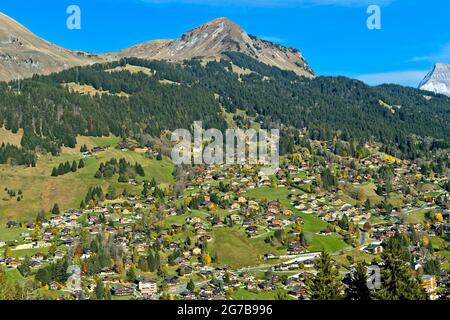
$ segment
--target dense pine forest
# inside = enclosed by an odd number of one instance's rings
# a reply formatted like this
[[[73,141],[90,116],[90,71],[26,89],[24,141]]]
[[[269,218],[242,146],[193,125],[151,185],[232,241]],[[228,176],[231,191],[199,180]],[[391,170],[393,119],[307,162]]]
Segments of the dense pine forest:
[[[20,128],[25,129],[21,144],[26,153],[17,151],[16,157],[11,146],[1,146],[0,151],[0,163],[15,157],[16,163],[31,165],[34,160],[27,151],[38,151],[58,154],[61,146],[75,147],[77,135],[105,136],[111,134],[123,137],[131,137],[145,133],[157,137],[162,131],[191,127],[194,121],[203,121],[203,127],[225,129],[227,125],[223,109],[229,112],[244,110],[265,128],[281,127],[286,133],[289,128],[305,129],[311,139],[330,140],[337,137],[344,141],[379,142],[388,153],[406,158],[430,157],[432,152],[450,147],[450,98],[396,85],[370,87],[359,81],[341,77],[321,77],[311,80],[298,76],[294,73],[265,65],[243,54],[227,53],[227,59],[205,63],[197,59],[186,61],[182,64],[174,64],[158,61],[148,61],[131,58],[111,63],[75,68],[47,76],[36,76],[21,83],[20,90],[15,82],[0,84],[0,125],[15,132]],[[67,82],[88,85],[107,94],[87,95],[72,92],[65,86]],[[151,72],[130,72],[121,68],[129,65],[145,68]],[[233,66],[253,70],[239,75],[231,71]],[[282,140],[283,150],[289,152],[289,137],[283,136]]]

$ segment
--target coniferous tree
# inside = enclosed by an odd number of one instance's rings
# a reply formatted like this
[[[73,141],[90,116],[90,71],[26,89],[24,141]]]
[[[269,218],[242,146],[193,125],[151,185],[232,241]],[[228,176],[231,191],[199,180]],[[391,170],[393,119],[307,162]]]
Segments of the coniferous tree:
[[[71,168],[71,171],[75,173],[76,172],[78,167],[76,161],[73,161]]]
[[[89,151],[88,150],[87,146],[85,144],[81,146],[80,151],[82,153]]]
[[[158,270],[160,269],[161,265],[161,259],[159,253],[160,252],[156,252],[154,257],[155,261],[155,269]]]
[[[371,293],[368,287],[367,282],[368,280],[366,267],[363,262],[358,262],[351,276],[351,281],[346,291],[346,298],[350,300],[362,300],[364,301],[371,300]]]
[[[146,182],[144,182],[143,187],[142,196],[147,197],[149,194],[149,184]]]
[[[301,232],[299,236],[300,244],[306,247],[308,244],[307,239],[304,233],[305,232]]]
[[[63,164],[59,164],[58,168],[57,169],[57,174],[59,175],[63,175],[65,173],[64,166]]]
[[[438,259],[430,259],[426,261],[423,267],[425,273],[429,275],[433,275],[438,276],[441,274],[441,267],[440,263]]]
[[[21,274],[23,277],[27,277],[30,275],[31,271],[31,267],[30,267],[32,262],[30,258],[27,255],[18,268],[17,266],[17,269]]]
[[[141,164],[137,163],[135,165],[135,170],[137,174],[143,177],[145,177],[145,172]]]
[[[338,222],[338,226],[342,229],[347,231],[348,229],[349,231],[349,220],[347,215],[345,213],[340,220]]]
[[[195,290],[195,284],[191,278],[189,281],[190,282],[188,282],[186,287],[187,289],[188,290],[192,292]]]
[[[343,298],[342,293],[343,288],[340,277],[339,271],[334,262],[331,258],[329,254],[322,252],[321,256],[315,260],[315,268],[318,272],[316,276],[308,282],[309,289],[309,293],[312,300],[338,300]]]
[[[152,252],[150,251],[147,257],[148,268],[150,272],[155,272],[157,268],[156,267],[156,263],[155,258]]]
[[[127,183],[129,180],[128,175],[126,173],[122,173],[119,175],[118,182],[123,183]]]
[[[63,169],[64,167],[63,171],[64,170],[63,172],[64,174],[70,172],[71,170],[71,166],[69,162],[70,161],[66,161],[64,164]]]
[[[81,169],[85,167],[85,164],[83,159],[80,159],[78,166],[78,169]]]
[[[51,212],[53,215],[57,215],[61,213],[60,212],[59,205],[56,203],[55,203],[51,211]]]
[[[381,273],[381,277],[382,285],[381,289],[374,292],[374,296],[376,299],[387,300],[427,300],[427,295],[418,279],[413,274],[408,262],[405,262],[405,254],[401,251],[405,249],[396,238],[392,237],[388,242],[386,250],[382,253],[382,259],[383,263]]]
[[[338,182],[336,177],[334,176],[329,168],[327,168],[322,172],[321,177],[321,179],[323,184],[323,188],[327,190],[328,190],[337,186]]]
[[[135,267],[131,267],[127,272],[126,274],[127,278],[128,281],[133,282],[135,281],[137,276],[136,275],[134,268]]]
[[[105,297],[105,288],[103,282],[100,280],[98,280],[96,285],[95,292],[96,299],[101,300],[103,300]]]

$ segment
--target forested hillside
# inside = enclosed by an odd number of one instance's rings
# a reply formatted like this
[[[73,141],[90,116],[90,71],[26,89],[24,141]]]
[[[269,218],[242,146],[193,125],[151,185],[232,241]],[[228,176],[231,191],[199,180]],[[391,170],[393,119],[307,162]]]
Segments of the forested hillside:
[[[294,73],[265,65],[241,53],[227,53],[228,59],[205,64],[199,60],[193,59],[180,64],[134,59],[126,59],[116,62],[72,69],[48,76],[36,76],[21,83],[20,89],[16,83],[0,83],[0,125],[15,132],[20,128],[25,129],[21,144],[26,150],[45,150],[57,155],[61,146],[74,147],[76,135],[99,136],[113,134],[123,137],[146,133],[157,137],[162,131],[180,128],[190,128],[194,121],[201,120],[205,127],[226,128],[222,106],[230,113],[239,109],[254,117],[265,127],[284,127],[307,128],[310,137],[329,141],[336,135],[344,141],[369,141],[382,142],[386,151],[409,158],[416,158],[430,151],[450,147],[450,98],[392,85],[388,85],[372,88],[358,81],[342,77],[321,77],[311,80],[299,76]],[[91,86],[104,94],[84,95],[74,92],[67,88],[68,83]],[[232,71],[233,65],[252,72],[238,74]],[[130,72],[126,67],[130,65],[143,72]]]

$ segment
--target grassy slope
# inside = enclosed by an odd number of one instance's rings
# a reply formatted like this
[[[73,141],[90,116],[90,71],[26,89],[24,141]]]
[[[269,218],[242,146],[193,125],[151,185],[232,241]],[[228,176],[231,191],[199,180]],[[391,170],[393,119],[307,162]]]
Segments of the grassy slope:
[[[344,191],[339,192],[339,198],[343,201],[353,205],[364,203],[368,198],[371,204],[376,204],[380,203],[383,199],[383,197],[377,195],[375,191],[377,186],[373,183],[364,183],[357,185],[351,185],[349,189]],[[362,201],[359,200],[357,195],[361,193],[362,197]],[[353,197],[350,196],[353,195]]]
[[[101,162],[105,162],[112,158],[123,158],[132,163],[138,162],[142,164],[146,173],[145,179],[155,178],[164,185],[173,181],[172,173],[173,169],[172,163],[167,159],[160,161],[149,159],[142,154],[128,151],[124,152],[112,147],[105,151],[99,153],[93,158],[85,159],[86,167],[76,172],[57,177],[51,177],[52,168],[66,161],[72,162],[81,159],[78,145],[76,149],[64,149],[62,155],[57,157],[44,156],[39,159],[36,168],[12,167],[0,164],[0,223],[10,218],[17,218],[21,219],[34,217],[39,210],[50,210],[54,203],[58,203],[61,209],[77,208],[84,197],[89,187],[100,185],[106,190],[111,183],[119,193],[125,188],[129,190],[134,189],[137,193],[141,188],[119,183],[116,176],[110,180],[99,180],[94,178],[94,174],[98,169]],[[84,144],[91,148],[95,146],[114,145],[119,139],[114,137],[101,138],[80,137],[79,145]],[[15,198],[5,201],[7,194],[4,190],[5,187],[16,190],[22,189],[24,197],[19,203]]]
[[[253,189],[247,192],[248,197],[259,199],[265,199],[269,201],[275,200],[279,200],[283,205],[292,209],[304,219],[303,230],[309,242],[309,251],[320,251],[335,252],[344,249],[348,245],[340,239],[337,235],[325,236],[315,234],[327,226],[327,223],[321,220],[317,216],[304,214],[300,212],[292,206],[291,207],[290,202],[287,198],[287,195],[291,193],[288,188],[280,188],[276,189],[264,186],[262,187]]]
[[[13,145],[20,146],[20,144],[23,134],[23,129],[19,129],[18,133],[15,134],[10,131],[5,129],[4,127],[0,127],[0,145],[3,143],[8,143]]]
[[[425,219],[425,214],[430,210],[426,209],[418,209],[420,210],[415,210],[410,213],[401,215],[404,219],[406,223],[413,224],[424,223]]]
[[[213,235],[214,241],[211,246],[213,255],[217,253],[220,264],[225,264],[230,266],[240,268],[238,267],[253,266],[263,264],[262,256],[267,252],[273,251],[273,248],[266,244],[260,239],[249,239],[242,230],[226,228],[214,228]]]

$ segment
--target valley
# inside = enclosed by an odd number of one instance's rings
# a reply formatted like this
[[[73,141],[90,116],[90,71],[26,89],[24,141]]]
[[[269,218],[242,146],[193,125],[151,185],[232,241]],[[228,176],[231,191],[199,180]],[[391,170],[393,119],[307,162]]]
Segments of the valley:
[[[81,293],[66,289],[63,280],[54,275],[44,279],[39,270],[66,260],[72,247],[78,248],[73,259],[79,260],[84,272],[83,293],[98,299],[144,298],[149,299],[184,299],[212,297],[258,299],[286,299],[307,298],[307,286],[317,270],[319,255],[328,253],[339,266],[344,276],[356,260],[374,264],[379,259],[383,241],[390,243],[406,235],[419,239],[416,246],[408,247],[420,262],[441,261],[443,269],[448,263],[448,229],[443,222],[449,219],[448,189],[450,184],[449,176],[434,174],[430,176],[418,174],[415,162],[401,161],[373,150],[367,157],[359,159],[332,155],[336,150],[332,142],[310,141],[311,146],[297,146],[294,153],[283,156],[280,169],[275,176],[263,176],[257,167],[228,165],[191,168],[188,178],[172,174],[177,171],[168,159],[157,160],[158,153],[134,142],[112,137],[78,137],[75,149],[66,148],[56,157],[40,156],[35,168],[20,168],[1,165],[0,177],[7,188],[21,191],[22,200],[16,203],[14,197],[2,203],[0,237],[8,278],[20,281],[39,279],[40,289],[32,294],[36,297],[72,298]],[[106,179],[94,178],[100,162],[106,163],[113,158],[142,164],[146,177],[119,183],[116,175]],[[84,159],[85,167],[53,178],[50,172],[59,162]],[[327,173],[319,170],[324,150],[332,160],[332,173],[336,180],[326,178]],[[103,190],[91,201],[84,200],[84,195],[93,187]],[[134,288],[134,282],[152,284],[148,290]],[[431,244],[434,258],[419,254]],[[100,297],[94,286],[105,286],[106,296]],[[216,277],[223,277],[220,285],[216,283]],[[99,260],[104,253],[108,260]],[[51,206],[58,204],[57,213]]]
[[[47,42],[4,14],[0,14],[0,217],[0,300],[260,300],[442,300],[450,298],[450,98],[440,89],[447,79],[447,68],[438,63],[418,89],[392,84],[372,86],[344,76],[317,76],[300,51],[255,37],[227,18],[215,19],[184,33],[179,39],[147,41],[117,52],[98,54],[69,50]],[[279,166],[269,174],[263,164],[175,164],[170,154],[177,142],[172,135],[178,128],[194,132],[194,123],[202,121],[202,130],[213,129],[223,132],[230,128],[280,130]],[[369,289],[366,272],[375,267],[381,278],[377,288]]]

